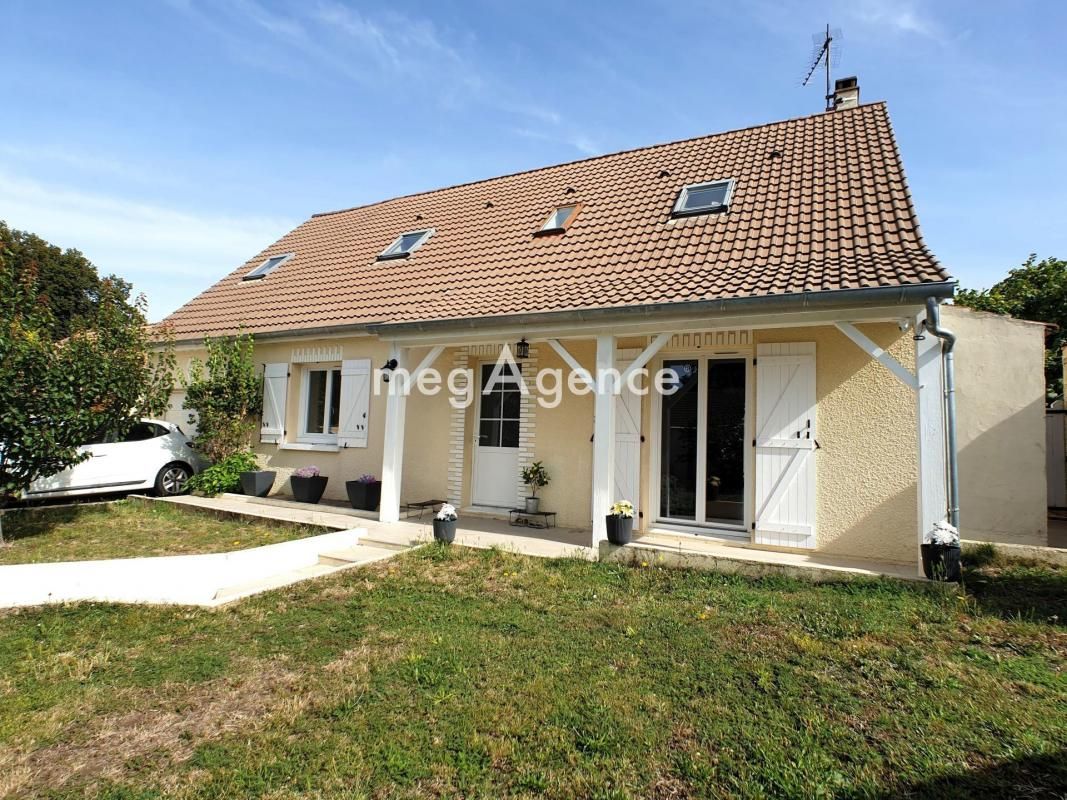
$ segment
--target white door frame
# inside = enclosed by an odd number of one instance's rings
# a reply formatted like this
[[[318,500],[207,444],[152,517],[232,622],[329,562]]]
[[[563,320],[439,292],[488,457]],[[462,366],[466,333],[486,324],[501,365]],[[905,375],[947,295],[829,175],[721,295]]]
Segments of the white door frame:
[[[698,501],[695,520],[660,517],[660,506],[662,419],[662,397],[657,391],[652,390],[649,429],[649,505],[648,524],[649,528],[738,539],[751,540],[754,502],[754,449],[750,445],[754,435],[755,385],[754,351],[752,347],[741,347],[735,349],[710,352],[705,350],[686,350],[661,354],[654,362],[654,373],[662,370],[665,361],[678,360],[697,360],[705,364],[709,360],[729,360],[744,359],[746,364],[744,440],[744,506],[742,522],[732,525],[705,521],[706,507]],[[707,398],[706,367],[699,370],[698,387],[698,427],[706,430]],[[697,487],[706,486],[706,436],[698,438],[697,469]]]
[[[519,499],[517,492],[506,505],[502,506],[478,501],[476,497],[478,491],[479,455],[482,448],[480,440],[481,407],[484,397],[482,391],[481,378],[483,366],[495,364],[495,361],[477,361],[474,370],[474,389],[477,399],[474,408],[473,431],[471,437],[472,443],[470,505],[476,508],[501,509],[518,507]],[[511,478],[511,486],[517,486],[519,478],[518,469],[520,445],[513,448],[492,448],[496,450],[514,450],[516,462],[515,473]],[[520,434],[523,419],[522,410],[522,403],[520,402],[519,414]]]

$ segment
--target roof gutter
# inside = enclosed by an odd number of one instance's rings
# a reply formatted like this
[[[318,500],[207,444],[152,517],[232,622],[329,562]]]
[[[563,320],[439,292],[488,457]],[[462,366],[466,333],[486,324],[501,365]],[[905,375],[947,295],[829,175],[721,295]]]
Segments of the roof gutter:
[[[956,286],[954,281],[897,286],[794,293],[684,302],[659,303],[630,306],[405,322],[367,324],[364,329],[378,335],[393,335],[475,329],[498,325],[528,326],[547,323],[588,322],[605,323],[628,322],[651,317],[677,317],[698,315],[729,317],[757,311],[762,313],[877,305],[923,306],[928,298],[946,299],[952,297]]]

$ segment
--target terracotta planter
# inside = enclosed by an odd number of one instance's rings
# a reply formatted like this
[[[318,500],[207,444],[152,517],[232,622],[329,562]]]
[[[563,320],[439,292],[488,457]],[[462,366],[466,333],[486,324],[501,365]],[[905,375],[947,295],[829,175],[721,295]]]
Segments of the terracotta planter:
[[[300,502],[310,503],[314,504],[319,502],[325,490],[329,477],[321,476],[301,477],[294,475],[289,478],[294,499]]]
[[[623,545],[627,544],[632,540],[633,524],[634,520],[633,517],[625,517],[612,515],[608,515],[606,519],[607,535],[609,542],[615,545]]]
[[[442,520],[434,518],[433,523],[433,532],[435,540],[441,541],[447,543],[452,543],[455,537],[456,531],[457,520]]]
[[[245,495],[260,497],[266,497],[272,488],[276,477],[276,472],[272,471],[249,471],[240,473],[240,479],[242,491]]]
[[[346,491],[351,505],[354,509],[370,511],[375,511],[380,504],[381,490],[382,485],[380,481],[366,482],[355,480],[346,482]]]
[[[960,582],[962,577],[961,550],[960,546],[952,546],[932,544],[921,544],[922,561],[924,573],[928,579],[944,582]]]

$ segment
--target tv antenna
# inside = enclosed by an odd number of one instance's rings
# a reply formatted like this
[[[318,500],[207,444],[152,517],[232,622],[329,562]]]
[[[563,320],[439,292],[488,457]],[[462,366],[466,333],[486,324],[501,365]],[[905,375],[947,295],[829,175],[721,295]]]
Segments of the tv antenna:
[[[820,64],[824,64],[826,93],[825,98],[827,111],[833,110],[833,94],[831,90],[831,68],[839,66],[841,55],[841,49],[842,31],[838,28],[832,29],[828,23],[824,32],[820,32],[813,35],[813,46],[809,69],[801,85],[807,86]]]

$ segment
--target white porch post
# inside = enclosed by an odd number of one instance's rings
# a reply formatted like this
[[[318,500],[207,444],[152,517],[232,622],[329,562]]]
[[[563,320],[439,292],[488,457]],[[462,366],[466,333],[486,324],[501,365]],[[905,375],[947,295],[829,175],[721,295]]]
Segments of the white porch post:
[[[917,493],[918,519],[918,536],[916,553],[920,556],[917,569],[922,575],[921,556],[918,546],[922,544],[923,533],[931,529],[935,523],[946,519],[948,507],[946,482],[947,470],[944,397],[941,340],[926,331],[924,338],[915,342],[917,393],[918,459]],[[923,331],[922,324],[926,314],[920,314],[916,322],[915,331]]]
[[[613,501],[612,494],[614,478],[615,412],[616,403],[614,382],[610,379],[610,372],[615,366],[615,339],[613,335],[599,335],[597,339],[595,387],[593,472],[592,491],[592,547],[598,547],[600,542],[606,538],[606,517]]]
[[[400,518],[400,501],[406,408],[406,389],[395,374],[387,392],[382,473],[382,482],[379,517],[381,522],[397,522]],[[390,358],[395,359],[398,365],[398,371],[406,366],[407,349],[392,345]]]

